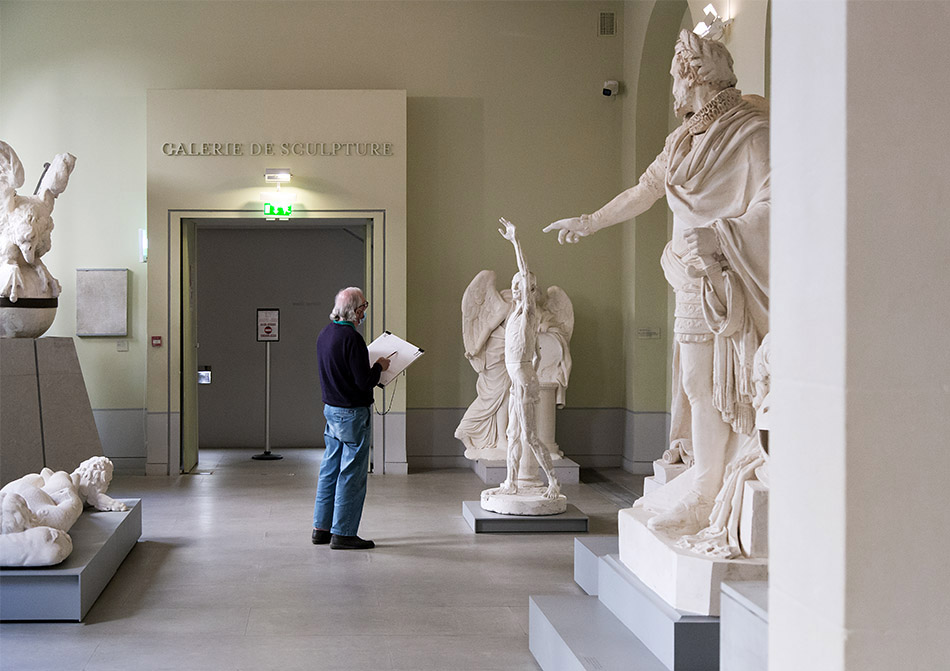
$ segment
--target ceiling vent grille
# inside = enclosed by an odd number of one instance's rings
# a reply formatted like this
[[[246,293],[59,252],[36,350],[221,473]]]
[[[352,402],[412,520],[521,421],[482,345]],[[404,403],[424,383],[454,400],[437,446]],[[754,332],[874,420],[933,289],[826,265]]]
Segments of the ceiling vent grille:
[[[614,12],[600,12],[599,17],[598,36],[616,36],[616,18]]]

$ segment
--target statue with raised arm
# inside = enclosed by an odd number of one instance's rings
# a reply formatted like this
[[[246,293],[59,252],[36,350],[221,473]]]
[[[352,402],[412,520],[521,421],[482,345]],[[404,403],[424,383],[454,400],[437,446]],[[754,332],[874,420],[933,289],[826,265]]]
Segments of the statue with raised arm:
[[[465,445],[464,457],[474,460],[506,460],[509,392],[510,382],[505,363],[505,329],[512,302],[510,289],[497,290],[495,271],[482,269],[470,283],[462,297],[462,327],[465,355],[478,375],[476,383],[476,398],[468,407],[455,431],[455,437]],[[549,286],[546,291],[538,291],[540,357],[537,372],[542,392],[542,410],[539,417],[538,434],[555,460],[563,456],[554,440],[554,409],[564,407],[572,363],[569,347],[574,325],[573,305],[564,290],[557,286]]]
[[[537,427],[537,411],[540,400],[540,386],[537,369],[540,357],[538,345],[540,318],[537,278],[528,269],[514,225],[502,217],[500,234],[514,246],[518,268],[511,285],[511,303],[505,325],[505,366],[511,383],[508,409],[506,479],[499,487],[482,491],[481,505],[484,509],[505,514],[542,515],[559,513],[566,510],[566,497],[560,494],[560,485],[555,475],[550,453],[539,438]],[[522,454],[525,449],[529,450],[547,477],[546,488],[534,474],[524,480],[521,472]]]
[[[668,485],[639,500],[638,504],[656,513],[647,523],[651,529],[673,535],[694,534],[709,525],[716,496],[723,484],[726,465],[743,436],[754,431],[752,359],[768,327],[769,292],[768,284],[770,187],[768,110],[764,98],[743,95],[737,90],[732,58],[724,45],[683,30],[676,45],[672,66],[674,111],[684,122],[667,137],[664,148],[635,185],[590,215],[558,220],[543,230],[558,232],[559,243],[572,243],[599,230],[636,217],[665,195],[674,216],[672,237],[660,262],[675,295],[671,445],[692,459],[695,465]],[[680,480],[674,501],[660,493]]]

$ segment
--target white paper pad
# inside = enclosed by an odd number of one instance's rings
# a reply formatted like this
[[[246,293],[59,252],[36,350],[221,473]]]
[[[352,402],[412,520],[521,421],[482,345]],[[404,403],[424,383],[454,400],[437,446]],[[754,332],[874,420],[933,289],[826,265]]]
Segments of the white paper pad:
[[[391,333],[386,331],[368,345],[370,366],[380,357],[390,358],[390,367],[381,374],[378,386],[383,387],[391,381],[417,359],[423,355],[423,350]]]

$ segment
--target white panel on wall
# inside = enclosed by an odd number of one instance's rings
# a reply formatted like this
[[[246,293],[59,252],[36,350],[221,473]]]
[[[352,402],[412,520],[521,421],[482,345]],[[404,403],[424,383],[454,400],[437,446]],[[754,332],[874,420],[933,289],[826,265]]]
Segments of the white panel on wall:
[[[76,335],[81,336],[126,336],[128,332],[128,303],[129,269],[77,269],[76,288]]]

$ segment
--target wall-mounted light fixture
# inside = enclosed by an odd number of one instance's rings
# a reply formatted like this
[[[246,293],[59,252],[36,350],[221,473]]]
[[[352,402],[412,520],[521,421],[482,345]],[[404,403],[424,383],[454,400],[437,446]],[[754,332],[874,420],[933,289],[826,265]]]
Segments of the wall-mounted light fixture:
[[[148,261],[148,239],[146,230],[140,228],[138,231],[139,253],[139,261],[144,263]]]
[[[286,183],[290,181],[292,176],[288,168],[266,168],[264,176],[267,183],[277,183],[276,191],[261,192],[260,197],[264,204],[264,213],[267,220],[287,220],[292,213],[292,205],[296,200],[296,192],[281,192],[281,183]]]
[[[267,168],[264,175],[266,183],[287,183],[291,181],[292,174],[289,168]]]
[[[700,21],[695,27],[693,32],[705,38],[716,40],[721,40],[725,35],[727,28],[733,23],[734,18],[726,19],[720,15],[712,3],[704,7],[704,21]]]

